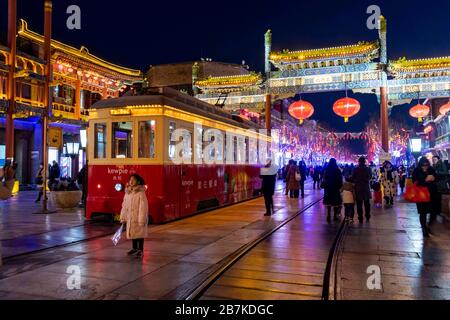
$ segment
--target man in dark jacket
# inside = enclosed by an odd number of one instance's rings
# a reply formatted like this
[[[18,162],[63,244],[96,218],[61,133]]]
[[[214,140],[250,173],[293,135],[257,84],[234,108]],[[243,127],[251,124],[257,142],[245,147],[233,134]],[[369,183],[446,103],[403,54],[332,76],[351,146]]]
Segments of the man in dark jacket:
[[[261,168],[260,175],[261,180],[262,178],[262,192],[264,197],[266,210],[265,216],[271,216],[273,209],[273,196],[275,189],[276,176],[277,170],[276,166],[272,165],[272,160],[268,159],[265,167]]]
[[[301,176],[300,185],[301,197],[304,198],[304,185],[307,178],[307,170],[306,165],[304,161],[300,161],[299,164],[299,171]]]
[[[367,221],[369,221],[371,216],[370,213],[370,205],[371,193],[370,188],[371,172],[370,168],[366,166],[366,160],[364,157],[360,157],[358,161],[358,165],[355,169],[352,176],[355,186],[355,193],[357,207],[358,219],[361,224],[363,221],[363,204],[364,206],[365,216]]]
[[[55,181],[59,179],[61,174],[60,173],[60,169],[58,164],[54,159],[51,166],[49,169],[49,174],[50,186],[52,186],[55,182]]]

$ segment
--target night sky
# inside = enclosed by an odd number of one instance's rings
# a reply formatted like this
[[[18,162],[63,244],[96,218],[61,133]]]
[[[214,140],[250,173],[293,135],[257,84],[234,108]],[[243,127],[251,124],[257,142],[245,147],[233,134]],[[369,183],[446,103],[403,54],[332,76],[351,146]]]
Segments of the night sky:
[[[254,70],[263,72],[264,56],[264,33],[269,28],[273,30],[273,50],[317,48],[349,44],[364,40],[377,39],[377,31],[366,29],[366,10],[369,5],[378,4],[388,21],[388,59],[396,59],[403,56],[414,58],[450,55],[450,0],[408,1],[392,1],[371,0],[351,1],[347,0],[331,1],[318,0],[312,1],[287,0],[269,1],[264,0],[254,1],[236,0],[218,1],[166,1],[136,0],[120,1],[90,0],[53,0],[53,38],[78,47],[85,45],[91,53],[115,63],[146,71],[149,65],[195,60],[202,57],[220,61],[239,63],[243,60]],[[362,111],[347,124],[333,114],[331,107],[334,99],[344,93],[310,95],[306,96],[316,105],[315,119],[328,122],[340,130],[361,131],[370,113],[378,112],[375,96],[362,96]],[[26,19],[31,29],[42,33],[43,19],[43,0],[18,0],[18,16]],[[81,30],[67,30],[66,25],[66,8],[72,4],[80,5],[82,12]],[[7,25],[7,0],[0,0],[0,29],[4,41]]]

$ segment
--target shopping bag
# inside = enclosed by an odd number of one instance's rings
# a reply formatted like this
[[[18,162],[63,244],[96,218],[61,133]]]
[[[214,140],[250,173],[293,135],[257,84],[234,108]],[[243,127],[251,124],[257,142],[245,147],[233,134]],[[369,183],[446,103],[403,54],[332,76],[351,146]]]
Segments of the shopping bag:
[[[419,186],[417,183],[410,185],[406,187],[406,190],[404,196],[405,200],[416,203],[430,202],[430,194],[428,188],[423,186]]]
[[[123,230],[123,228],[124,224],[123,223],[120,227],[115,233],[111,239],[114,245],[116,246],[118,243],[120,241]]]

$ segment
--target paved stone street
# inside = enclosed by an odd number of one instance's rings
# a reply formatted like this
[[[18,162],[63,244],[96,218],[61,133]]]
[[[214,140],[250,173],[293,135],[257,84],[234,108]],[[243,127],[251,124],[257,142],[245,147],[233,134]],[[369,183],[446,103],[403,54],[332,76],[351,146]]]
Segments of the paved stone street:
[[[205,294],[201,299],[320,299],[324,270],[328,254],[340,222],[326,223],[325,209],[321,203],[322,191],[312,189],[307,182],[305,199],[290,199],[278,190],[275,196],[275,214],[271,217],[264,217],[264,201],[260,198],[162,225],[149,225],[149,235],[145,242],[145,257],[141,260],[125,255],[132,243],[124,238],[115,248],[109,237],[119,226],[108,224],[86,224],[81,209],[44,216],[30,213],[38,208],[30,194],[24,193],[3,203],[1,215],[4,264],[0,269],[0,299],[179,299],[217,270],[230,255],[295,214],[304,207],[319,201],[259,244],[223,275]],[[406,203],[398,198],[394,209],[374,209],[370,223],[350,225],[346,234],[339,262],[339,299],[450,299],[450,261],[449,228],[440,220],[433,229],[435,234],[429,240],[423,241],[414,204]],[[371,264],[381,267],[382,290],[368,290],[366,283],[368,276],[366,270]],[[81,290],[68,290],[69,266],[78,266],[81,272]]]
[[[341,261],[340,278],[341,299],[450,299],[450,227],[441,218],[432,228],[434,235],[424,241],[415,204],[407,203],[399,197],[393,209],[373,209],[373,217],[369,223],[357,224],[350,228],[344,239],[344,249]],[[369,290],[366,283],[369,276],[366,271],[370,265],[380,266],[381,272],[381,290]]]

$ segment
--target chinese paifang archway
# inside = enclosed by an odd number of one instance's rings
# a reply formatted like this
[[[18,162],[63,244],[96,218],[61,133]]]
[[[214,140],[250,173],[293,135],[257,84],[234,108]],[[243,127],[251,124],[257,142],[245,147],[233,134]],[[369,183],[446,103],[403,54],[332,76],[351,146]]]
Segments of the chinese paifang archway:
[[[291,97],[298,93],[314,93],[351,90],[356,93],[376,94],[380,104],[381,118],[379,122],[381,147],[377,151],[389,151],[388,113],[393,106],[409,103],[420,95],[422,104],[428,104],[429,99],[448,97],[450,90],[450,57],[410,60],[402,58],[388,62],[386,41],[387,25],[385,18],[381,16],[378,25],[379,31],[377,39],[344,46],[317,49],[272,51],[272,34],[269,29],[265,35],[265,76],[251,72],[246,75],[227,77],[213,77],[206,79],[198,79],[194,83],[198,98],[214,105],[219,101],[225,109],[236,110],[243,108],[266,115],[266,125],[277,127],[290,124],[296,126],[298,122],[283,119],[279,113],[273,109],[273,102]]]

